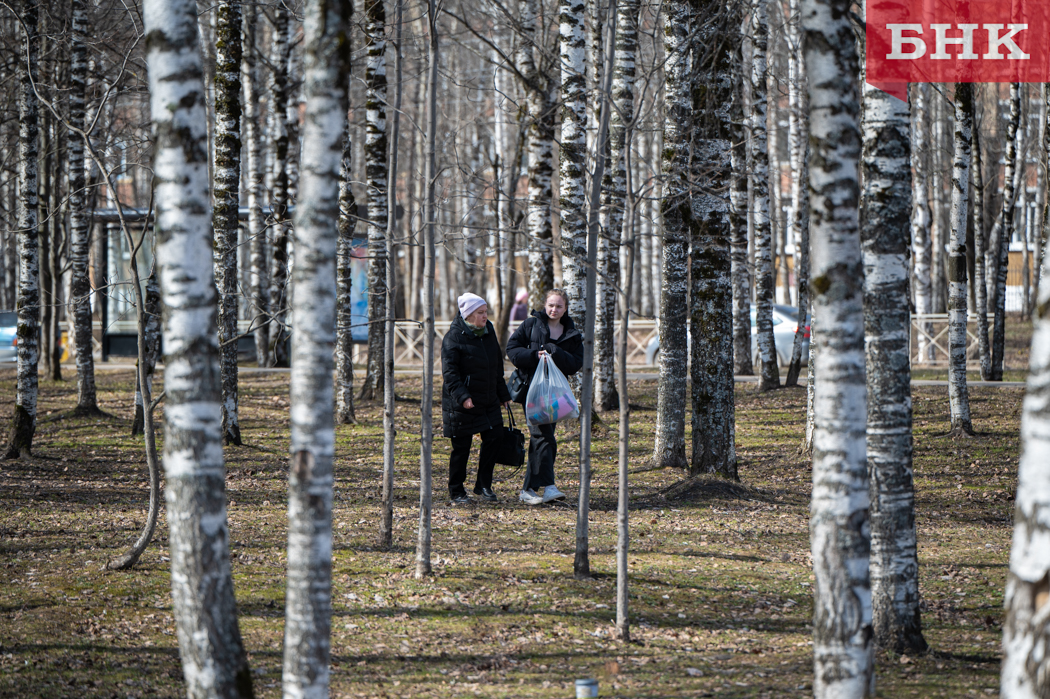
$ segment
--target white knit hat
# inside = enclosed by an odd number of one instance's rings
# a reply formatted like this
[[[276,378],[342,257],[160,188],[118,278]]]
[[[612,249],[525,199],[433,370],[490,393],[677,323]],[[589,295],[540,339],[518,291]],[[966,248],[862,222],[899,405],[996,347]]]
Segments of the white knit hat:
[[[467,292],[457,298],[458,307],[461,316],[465,319],[482,306],[487,305],[485,299],[473,293]]]

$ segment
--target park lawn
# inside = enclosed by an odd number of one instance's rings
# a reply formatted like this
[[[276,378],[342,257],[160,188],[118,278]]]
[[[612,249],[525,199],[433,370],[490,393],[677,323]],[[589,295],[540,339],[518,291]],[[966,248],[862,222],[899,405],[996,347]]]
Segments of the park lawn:
[[[632,382],[631,643],[615,641],[616,433],[599,428],[594,442],[590,547],[593,580],[577,581],[572,574],[576,512],[573,503],[531,508],[515,500],[520,475],[498,466],[496,489],[504,501],[452,510],[445,494],[448,439],[435,440],[434,576],[419,582],[412,577],[418,515],[419,379],[399,379],[395,548],[377,551],[382,432],[379,406],[358,406],[360,424],[337,428],[331,689],[333,697],[570,697],[575,678],[597,677],[603,697],[801,697],[811,692],[811,576],[808,539],[809,463],[798,451],[804,424],[805,390],[797,387],[760,395],[753,384],[737,384],[737,438],[741,484],[734,487],[712,478],[683,483],[683,473],[645,469],[654,430],[656,382]],[[101,406],[115,417],[89,420],[62,417],[74,405],[75,383],[42,382],[35,459],[0,463],[0,697],[175,697],[184,696],[171,608],[165,522],[162,517],[155,543],[131,572],[102,572],[102,564],[134,540],[144,516],[147,495],[141,440],[130,438],[132,372],[99,372]],[[948,438],[947,387],[915,388],[915,464],[924,628],[932,650],[926,657],[877,656],[878,697],[981,697],[997,694],[1002,608],[1016,478],[1021,388],[974,387],[971,392],[976,439]],[[227,449],[231,549],[241,623],[258,697],[280,697],[288,432],[287,374],[241,375],[242,427],[247,446]],[[558,457],[559,485],[573,497],[578,446],[565,439]],[[10,415],[14,403],[14,372],[0,372],[0,414]]]

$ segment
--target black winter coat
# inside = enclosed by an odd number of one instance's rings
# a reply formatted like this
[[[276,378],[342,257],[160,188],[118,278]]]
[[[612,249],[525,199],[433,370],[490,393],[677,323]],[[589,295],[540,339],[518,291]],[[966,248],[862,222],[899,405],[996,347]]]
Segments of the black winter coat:
[[[561,319],[561,323],[564,327],[562,334],[557,340],[550,340],[549,319],[544,310],[535,310],[528,319],[522,322],[508,340],[507,347],[507,354],[514,366],[531,375],[539,364],[538,353],[542,348],[549,353],[555,364],[566,376],[571,376],[583,367],[583,337],[567,313]]]
[[[492,427],[503,426],[501,405],[511,399],[505,382],[502,353],[491,322],[487,323],[487,333],[479,337],[461,316],[457,315],[443,339],[441,350],[443,382],[442,398],[443,436],[451,438],[476,434]],[[464,409],[463,403],[469,398],[474,402],[474,409]]]

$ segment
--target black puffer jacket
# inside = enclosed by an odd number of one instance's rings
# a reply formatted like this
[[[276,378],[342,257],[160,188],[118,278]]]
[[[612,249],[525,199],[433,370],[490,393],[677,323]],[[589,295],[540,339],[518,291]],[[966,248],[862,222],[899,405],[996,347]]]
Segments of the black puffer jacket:
[[[583,368],[583,338],[567,313],[561,319],[561,323],[564,327],[562,334],[557,340],[550,340],[549,319],[544,310],[535,310],[528,319],[522,322],[508,340],[507,347],[507,355],[515,366],[531,375],[539,363],[538,354],[539,350],[544,349],[550,354],[556,366],[568,377]]]
[[[487,323],[487,332],[479,337],[461,316],[456,316],[443,340],[441,350],[443,385],[442,395],[443,435],[448,438],[476,434],[492,427],[503,426],[501,405],[511,399],[504,378],[504,368],[501,351],[491,322]],[[474,402],[474,409],[464,409],[463,403],[469,398]]]

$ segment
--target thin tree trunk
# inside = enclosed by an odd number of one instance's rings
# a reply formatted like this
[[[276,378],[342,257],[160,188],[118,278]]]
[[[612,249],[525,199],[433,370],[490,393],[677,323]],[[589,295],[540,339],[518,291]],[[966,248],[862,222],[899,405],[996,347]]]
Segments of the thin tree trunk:
[[[864,270],[863,302],[867,390],[867,461],[870,503],[872,612],[876,644],[893,653],[922,653],[927,647],[921,631],[912,459],[912,422],[909,351],[910,326],[908,265],[912,203],[910,121],[908,104],[866,83],[864,88],[861,220],[862,257]]]
[[[162,291],[166,393],[164,458],[174,614],[188,697],[251,697],[251,676],[240,634],[231,572],[226,515],[225,470],[223,461],[216,314],[216,292],[211,261],[211,230],[203,72],[201,64],[195,3],[188,0],[147,0],[145,6],[148,72],[155,140],[158,274]]]
[[[83,133],[85,126],[85,96],[87,76],[87,47],[88,15],[84,0],[72,0],[72,43],[70,63],[69,128],[68,140],[69,194],[71,252],[70,312],[73,317],[72,343],[74,348],[77,368],[77,414],[95,415],[99,413],[95,383],[93,354],[89,272],[90,220],[87,214]]]
[[[383,449],[382,510],[379,537],[379,547],[387,549],[393,545],[393,483],[395,463],[395,412],[396,408],[394,376],[395,301],[395,265],[394,242],[397,200],[396,193],[400,115],[402,96],[402,48],[401,44],[403,0],[394,0],[395,6],[394,31],[394,65],[395,73],[394,102],[390,134],[387,171],[392,185],[387,188],[387,204],[385,240],[387,259],[385,285],[387,296],[385,305],[383,371],[384,406],[383,419],[384,436]]]
[[[357,218],[357,204],[352,189],[352,146],[349,118],[344,125],[345,132],[342,151],[338,230],[336,279],[337,289],[337,316],[335,357],[336,371],[336,411],[335,419],[337,424],[356,424],[353,390],[353,312],[351,296],[353,277],[353,241]]]
[[[944,171],[947,170],[945,153],[947,120],[946,99],[935,92],[930,103],[932,127],[932,136],[930,158],[930,185],[932,192],[932,217],[930,233],[931,251],[931,312],[938,314],[946,312],[946,299],[947,295],[944,256],[946,222],[944,200]]]
[[[242,445],[238,413],[238,368],[237,364],[238,334],[238,287],[237,270],[239,191],[241,172],[240,160],[241,140],[240,64],[242,57],[241,5],[230,0],[220,0],[217,10],[215,88],[215,133],[213,198],[214,202],[213,220],[216,276],[219,296],[218,318],[222,391],[222,428],[224,445]]]
[[[31,456],[37,414],[40,317],[39,252],[37,231],[38,223],[38,103],[32,84],[32,74],[35,70],[39,47],[37,23],[39,9],[37,0],[23,0],[21,20],[24,24],[25,60],[18,60],[19,169],[18,231],[17,360],[16,401],[5,459],[24,458]]]
[[[734,480],[738,479],[734,438],[735,409],[732,364],[732,304],[729,203],[721,193],[730,187],[732,179],[730,152],[733,127],[727,105],[733,101],[733,40],[721,42],[718,37],[732,36],[739,25],[740,14],[723,9],[715,0],[706,0],[695,6],[696,17],[705,19],[690,48],[694,70],[691,109],[693,121],[693,193],[687,219],[691,241],[691,310],[692,448],[690,471],[692,475],[711,473]]]
[[[686,468],[684,425],[686,402],[685,383],[682,379],[687,373],[687,267],[688,239],[687,222],[691,215],[691,200],[687,186],[692,82],[688,69],[688,37],[692,16],[691,7],[683,0],[672,0],[664,10],[665,82],[666,114],[664,124],[663,174],[665,179],[661,210],[664,225],[659,329],[660,339],[660,372],[655,443],[651,462],[654,467]]]
[[[770,222],[770,204],[769,200],[770,178],[767,137],[767,94],[766,89],[768,22],[768,0],[754,0],[751,15],[751,124],[751,148],[752,166],[750,170],[752,179],[753,203],[751,214],[754,227],[755,253],[755,284],[756,328],[759,359],[761,363],[760,390],[765,391],[779,388],[779,365],[773,334],[772,309],[775,279]]]
[[[595,392],[597,409],[605,411],[619,409],[619,399],[615,381],[616,352],[614,346],[616,306],[620,276],[620,247],[625,214],[624,203],[627,198],[627,151],[632,147],[627,135],[634,121],[634,88],[638,42],[639,0],[620,0],[617,4],[617,44],[614,51],[609,139],[610,150],[601,193],[600,227],[601,233],[598,262],[600,273],[597,302],[599,311],[595,349]]]
[[[434,310],[436,191],[437,166],[436,161],[437,85],[439,50],[436,0],[427,0],[428,47],[425,162],[424,263],[423,309],[424,315],[424,347],[421,401],[420,508],[417,544],[415,578],[420,579],[432,573],[431,560],[432,458],[433,423],[432,412],[434,384]]]
[[[587,305],[585,261],[587,254],[586,174],[587,123],[586,64],[587,44],[584,26],[585,3],[580,0],[561,0],[559,7],[560,29],[561,85],[560,89],[561,113],[561,126],[559,184],[559,218],[563,264],[562,268],[563,286],[569,294],[569,316],[576,320],[584,319]]]
[[[343,129],[338,128],[347,117],[352,2],[309,0],[304,7],[304,91],[306,99],[300,192],[295,218],[295,245],[292,293],[292,371],[290,380],[291,448],[289,479],[288,553],[283,675],[283,695],[296,698],[328,696],[330,643],[334,426],[333,361],[336,313],[336,253]]]
[[[1046,468],[1050,458],[1050,323],[1050,285],[1044,285],[1037,300],[1030,354],[1028,382],[1021,418],[1022,453],[1020,459],[1014,517],[1014,529],[1004,603],[1006,618],[1003,627],[1003,660],[1001,672],[1000,696],[1004,699],[1043,699],[1046,695],[1049,660],[1043,650],[1050,631],[1050,617],[1047,613],[1050,600],[1050,547],[1046,546],[1047,524],[1050,519],[1050,471]],[[1050,265],[1044,260],[1042,274],[1050,274]]]
[[[913,294],[915,313],[921,316],[932,313],[931,260],[932,253],[931,236],[931,215],[928,201],[927,174],[930,163],[929,150],[931,146],[926,111],[929,95],[929,84],[921,83],[913,87],[914,101],[911,114],[911,158],[914,175],[913,184],[912,239],[913,275]],[[933,331],[930,323],[923,323],[920,327],[917,346],[921,364],[931,359],[932,347],[927,336]]]
[[[796,250],[795,267],[797,291],[798,323],[792,346],[792,354],[784,386],[796,386],[801,369],[803,344],[809,329],[809,269],[810,265],[809,242],[809,218],[808,171],[809,137],[808,102],[805,86],[807,80],[801,46],[801,38],[798,0],[791,0],[788,33],[790,58],[789,67],[789,145],[791,150],[792,180],[790,215],[789,225]]]
[[[634,279],[635,247],[638,239],[634,222],[637,203],[635,196],[631,149],[625,153],[627,160],[627,198],[625,202],[628,223],[625,232],[626,259],[625,264],[626,278],[623,288],[621,323],[618,353],[618,394],[621,398],[619,405],[617,533],[616,556],[617,583],[616,596],[616,636],[622,642],[630,642],[628,557],[629,549],[629,494],[628,485],[630,434],[630,413],[627,383],[627,371],[628,337]]]
[[[996,267],[996,292],[992,341],[990,381],[1002,381],[1003,377],[1005,344],[1005,309],[1009,246],[1013,224],[1015,177],[1017,166],[1017,145],[1016,140],[1021,111],[1020,88],[1019,83],[1012,83],[1010,89],[1010,117],[1007,125],[1004,182],[1002,198],[1001,223],[998,239],[998,257]]]
[[[147,393],[152,394],[152,383],[160,348],[161,329],[160,306],[160,292],[156,275],[155,264],[146,282],[146,290],[144,306],[146,318],[144,326],[144,357],[145,361],[144,374],[146,381]],[[133,437],[143,433],[150,408],[144,399],[141,387],[137,381],[136,389],[135,414],[131,433]]]
[[[244,9],[247,14],[243,25],[242,76],[244,91],[244,123],[248,164],[247,183],[248,227],[250,262],[251,323],[254,328],[254,337],[257,365],[262,368],[272,364],[268,341],[268,327],[265,321],[269,314],[269,278],[267,260],[267,236],[262,211],[262,203],[264,195],[264,165],[261,147],[263,127],[260,122],[258,84],[258,9],[247,4]]]
[[[729,194],[730,215],[731,276],[733,313],[733,361],[734,373],[740,375],[754,375],[751,350],[751,331],[750,308],[751,302],[750,273],[748,255],[748,147],[745,124],[745,94],[748,89],[750,78],[744,76],[742,48],[744,41],[734,43],[736,50],[733,75],[734,95],[730,108],[733,127],[731,152],[730,156],[733,176]]]
[[[948,257],[949,373],[949,389],[951,429],[954,434],[973,435],[970,413],[966,373],[967,323],[967,303],[966,228],[968,213],[969,174],[971,169],[971,150],[973,115],[973,87],[971,83],[956,83],[955,90],[954,152],[952,177],[951,226]]]
[[[972,213],[973,219],[975,255],[974,275],[974,289],[977,320],[977,332],[979,351],[980,374],[982,380],[989,380],[991,364],[988,321],[988,302],[985,258],[986,260],[988,243],[984,222],[984,190],[982,156],[980,136],[980,125],[975,121],[972,131],[973,184],[974,198]]]
[[[588,198],[587,273],[586,284],[587,311],[584,326],[583,376],[580,405],[585,407],[580,414],[580,480],[576,526],[575,552],[573,569],[575,579],[589,579],[591,575],[589,560],[589,517],[591,465],[591,439],[593,387],[594,340],[597,311],[596,299],[600,190],[604,174],[605,158],[598,157],[592,174],[590,194]],[[603,65],[598,128],[595,141],[595,153],[605,153],[607,143],[611,104],[610,98],[613,66],[613,52],[606,52]],[[605,46],[616,46],[616,0],[609,0],[608,12],[603,24],[606,29]]]
[[[388,168],[386,48],[386,20],[384,0],[365,0],[367,61],[366,70],[366,112],[367,122],[365,148],[368,220],[368,249],[369,253],[368,274],[368,363],[359,398],[365,400],[377,400],[383,393],[386,303],[386,267],[388,263],[386,248]]]
[[[863,273],[858,218],[860,139],[856,88],[857,52],[847,0],[802,0],[803,47],[809,80],[811,167],[810,176],[813,315],[818,324],[815,386],[810,543],[815,577],[813,630],[814,668],[814,694],[817,699],[870,696],[874,694],[872,619],[869,575],[868,488],[865,453],[865,410],[864,331],[862,301]]]

